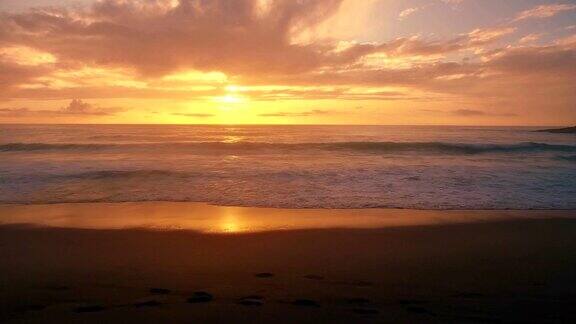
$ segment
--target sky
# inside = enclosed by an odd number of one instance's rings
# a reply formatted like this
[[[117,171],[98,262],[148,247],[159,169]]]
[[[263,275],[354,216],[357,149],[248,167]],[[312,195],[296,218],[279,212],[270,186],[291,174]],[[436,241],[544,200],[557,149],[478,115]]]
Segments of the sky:
[[[258,124],[508,125],[576,125],[576,0],[189,0],[0,0],[0,123],[113,123]]]

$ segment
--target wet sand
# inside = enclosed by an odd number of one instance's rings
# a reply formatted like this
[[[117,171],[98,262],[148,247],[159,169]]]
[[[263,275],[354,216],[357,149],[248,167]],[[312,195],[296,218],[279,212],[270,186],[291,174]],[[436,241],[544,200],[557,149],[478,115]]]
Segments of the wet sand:
[[[576,315],[576,213],[572,211],[453,211],[371,210],[280,210],[212,206],[184,203],[132,203],[124,204],[4,205],[0,209],[0,322],[19,323],[156,323],[162,321],[169,323],[350,323],[367,322],[390,323],[575,322]]]

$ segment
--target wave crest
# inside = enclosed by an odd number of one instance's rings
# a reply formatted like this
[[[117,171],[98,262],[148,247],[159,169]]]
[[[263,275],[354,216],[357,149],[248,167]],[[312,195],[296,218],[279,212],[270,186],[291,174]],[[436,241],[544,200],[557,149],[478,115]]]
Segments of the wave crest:
[[[59,151],[120,149],[126,151],[151,149],[164,151],[169,150],[185,153],[189,151],[196,153],[206,152],[241,153],[276,150],[283,152],[287,151],[291,153],[309,151],[347,151],[376,154],[412,152],[421,152],[439,154],[470,154],[493,153],[527,153],[550,152],[576,152],[576,146],[539,143],[532,142],[513,144],[475,144],[432,142],[350,142],[318,143],[278,143],[256,142],[238,142],[234,143],[218,142],[171,142],[167,143],[110,144],[78,144],[74,143],[64,144],[30,143],[10,143],[0,145],[0,152]]]

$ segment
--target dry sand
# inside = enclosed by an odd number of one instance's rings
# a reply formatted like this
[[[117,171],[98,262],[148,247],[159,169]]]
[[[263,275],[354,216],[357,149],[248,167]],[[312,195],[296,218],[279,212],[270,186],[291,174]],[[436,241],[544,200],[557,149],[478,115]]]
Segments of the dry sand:
[[[189,203],[131,203],[123,204],[3,205],[0,211],[0,322],[17,323],[316,323],[356,323],[361,322],[396,323],[452,323],[511,322],[556,323],[576,321],[576,214],[572,211],[429,211],[393,210],[283,210],[210,206]]]

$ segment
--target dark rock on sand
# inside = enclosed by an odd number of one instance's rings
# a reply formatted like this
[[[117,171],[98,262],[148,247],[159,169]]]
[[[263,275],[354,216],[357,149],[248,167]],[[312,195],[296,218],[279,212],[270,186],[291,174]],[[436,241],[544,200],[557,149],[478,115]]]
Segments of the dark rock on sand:
[[[160,294],[158,295],[170,294],[171,292],[171,290],[163,288],[150,288],[149,292],[153,294]]]
[[[255,295],[251,296],[247,296],[242,298],[238,301],[238,304],[246,306],[261,306],[264,304],[263,297]]]
[[[270,278],[274,276],[274,274],[266,272],[262,272],[264,273],[259,273],[255,274],[255,277],[260,278]]]
[[[313,307],[320,307],[320,304],[317,302],[312,300],[306,299],[297,299],[292,302],[292,305],[298,306]]]
[[[187,301],[189,303],[206,303],[211,301],[214,299],[212,295],[206,292],[202,291],[197,291],[199,292],[194,292],[193,296],[188,298]]]
[[[84,306],[76,307],[73,312],[80,313],[95,312],[99,312],[105,310],[106,308],[100,305],[87,305],[89,306]]]
[[[551,129],[537,130],[537,132],[557,133],[564,134],[576,134],[576,126],[574,126],[572,127],[561,128]]]

